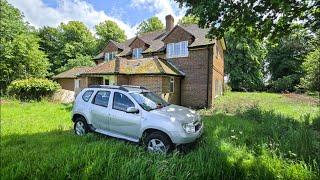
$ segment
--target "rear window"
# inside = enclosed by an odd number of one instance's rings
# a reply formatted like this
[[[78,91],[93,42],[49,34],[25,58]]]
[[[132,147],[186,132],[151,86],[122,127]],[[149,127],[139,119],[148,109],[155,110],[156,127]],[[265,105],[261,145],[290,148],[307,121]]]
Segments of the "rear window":
[[[94,91],[92,90],[88,90],[82,95],[82,99],[86,102],[88,102]]]

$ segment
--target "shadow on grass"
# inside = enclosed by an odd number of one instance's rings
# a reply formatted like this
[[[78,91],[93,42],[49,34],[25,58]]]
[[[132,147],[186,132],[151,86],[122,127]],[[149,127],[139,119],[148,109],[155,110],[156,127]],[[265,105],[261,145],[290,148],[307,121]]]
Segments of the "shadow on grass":
[[[298,123],[288,118],[269,112],[265,112],[258,109],[250,109],[233,115],[229,115],[218,113],[204,118],[205,130],[202,138],[189,149],[186,154],[173,153],[167,156],[145,152],[143,148],[135,144],[91,133],[82,137],[77,136],[70,130],[66,131],[62,130],[32,134],[14,134],[2,137],[1,142],[1,177],[8,178],[86,178],[113,178],[130,179],[134,178],[141,179],[152,179],[156,178],[165,179],[171,178],[182,179],[205,179],[209,178],[222,179],[273,179],[278,178],[311,179],[320,175],[315,166],[319,163],[319,140],[316,136],[316,132],[303,123]]]

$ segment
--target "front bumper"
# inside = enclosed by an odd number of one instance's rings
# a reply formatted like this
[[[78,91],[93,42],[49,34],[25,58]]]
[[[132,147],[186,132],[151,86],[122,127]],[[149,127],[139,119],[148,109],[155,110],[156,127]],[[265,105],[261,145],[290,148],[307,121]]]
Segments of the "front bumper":
[[[204,127],[202,123],[201,126],[195,133],[187,133],[184,131],[181,132],[179,131],[172,132],[172,136],[171,138],[173,142],[173,143],[177,145],[190,143],[195,141],[200,138],[203,133],[204,129]]]

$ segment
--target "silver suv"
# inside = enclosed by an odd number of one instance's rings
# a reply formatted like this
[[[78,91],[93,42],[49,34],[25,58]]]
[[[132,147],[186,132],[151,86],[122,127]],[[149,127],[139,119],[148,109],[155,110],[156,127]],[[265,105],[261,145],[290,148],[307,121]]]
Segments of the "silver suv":
[[[77,135],[83,135],[90,131],[97,132],[106,135],[135,142],[141,142],[150,151],[155,152],[166,153],[174,148],[175,146],[192,142],[199,138],[203,131],[203,125],[199,114],[193,110],[180,106],[170,104],[152,92],[142,87],[136,86],[112,86],[96,85],[82,90],[76,98],[73,108],[72,115],[72,119],[74,123],[74,130]]]

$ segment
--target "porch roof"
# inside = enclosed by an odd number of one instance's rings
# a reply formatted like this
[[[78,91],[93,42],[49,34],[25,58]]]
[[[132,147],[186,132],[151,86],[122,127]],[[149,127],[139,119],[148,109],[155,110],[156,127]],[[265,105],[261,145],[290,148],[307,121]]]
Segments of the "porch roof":
[[[80,74],[80,76],[99,75],[113,74],[134,75],[167,75],[180,76],[184,76],[184,74],[171,64],[166,61],[166,60],[158,58],[157,56],[153,56],[155,57],[143,58],[139,59],[129,60],[125,58],[118,57],[114,60],[107,62],[102,63],[96,66],[85,72]]]

